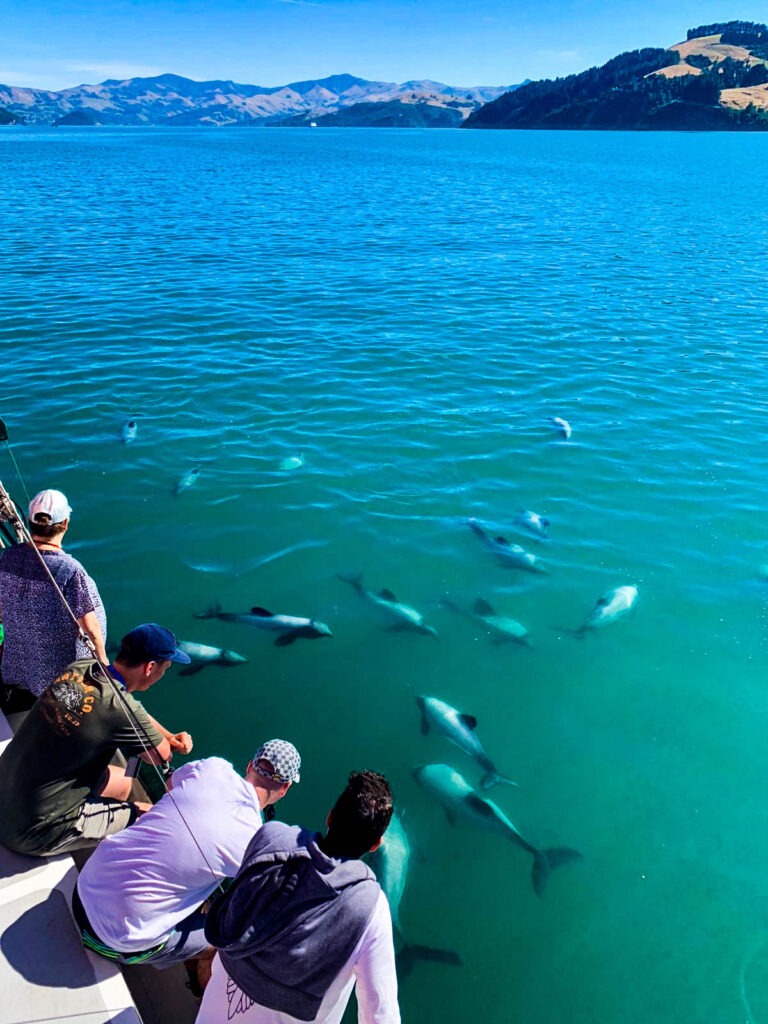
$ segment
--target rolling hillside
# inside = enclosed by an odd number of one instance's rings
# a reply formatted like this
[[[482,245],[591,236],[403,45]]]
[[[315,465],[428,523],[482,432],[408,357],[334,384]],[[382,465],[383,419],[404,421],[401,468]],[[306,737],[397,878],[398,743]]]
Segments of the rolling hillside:
[[[197,82],[167,73],[158,77],[106,81],[96,85],[84,85],[57,92],[0,85],[0,106],[27,125],[72,124],[112,125],[211,125],[273,125],[290,118],[306,116],[307,121],[363,104],[372,111],[372,120],[378,120],[373,105],[397,103],[406,106],[421,105],[459,112],[456,124],[474,110],[513,87],[469,87],[464,89],[430,81],[411,81],[401,84],[367,81],[347,74],[275,87],[244,85],[228,81]],[[366,123],[357,113],[352,123]]]
[[[599,67],[560,79],[532,82],[502,96],[469,115],[463,128],[492,128],[670,130],[768,130],[768,27],[762,23],[730,22],[700,26],[689,31],[685,41],[664,49],[649,48],[623,53]]]

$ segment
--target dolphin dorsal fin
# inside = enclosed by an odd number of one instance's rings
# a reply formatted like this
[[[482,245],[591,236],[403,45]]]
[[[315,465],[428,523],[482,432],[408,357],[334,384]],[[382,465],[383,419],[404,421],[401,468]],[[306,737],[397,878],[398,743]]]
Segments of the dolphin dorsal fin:
[[[482,598],[478,598],[475,602],[473,608],[474,612],[479,615],[485,616],[493,614],[494,610],[488,601]]]
[[[478,721],[474,716],[467,714],[460,714],[460,719],[469,729],[473,730],[477,728]]]
[[[505,537],[501,536],[497,536],[494,541],[498,544],[509,547],[509,541]]]
[[[273,613],[262,607],[256,606],[251,608],[251,614],[262,617],[272,617]]]
[[[496,816],[493,810],[483,798],[472,792],[465,797],[466,804],[476,813],[488,819],[494,819]]]
[[[380,591],[380,596],[387,600],[392,601],[397,601],[397,599],[393,592],[389,588],[385,588]]]

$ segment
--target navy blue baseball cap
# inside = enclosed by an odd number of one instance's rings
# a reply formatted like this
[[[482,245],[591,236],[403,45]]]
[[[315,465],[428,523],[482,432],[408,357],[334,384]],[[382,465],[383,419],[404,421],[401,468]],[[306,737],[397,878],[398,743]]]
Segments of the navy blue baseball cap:
[[[123,637],[120,647],[139,661],[170,661],[181,664],[190,664],[191,660],[188,655],[177,647],[177,641],[175,635],[167,629],[155,623],[145,623],[135,628]]]

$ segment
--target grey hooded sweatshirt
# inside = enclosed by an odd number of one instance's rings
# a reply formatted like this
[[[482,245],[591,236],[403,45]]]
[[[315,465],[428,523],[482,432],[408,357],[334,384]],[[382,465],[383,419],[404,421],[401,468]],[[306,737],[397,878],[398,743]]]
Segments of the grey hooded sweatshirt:
[[[258,831],[246,850],[244,861],[231,887],[213,906],[207,916],[204,935],[219,952],[224,969],[242,991],[259,1004],[306,1021],[314,1020],[329,986],[350,957],[374,911],[380,889],[372,871],[358,859],[341,860],[325,855],[317,845],[321,835],[278,822],[269,822]]]

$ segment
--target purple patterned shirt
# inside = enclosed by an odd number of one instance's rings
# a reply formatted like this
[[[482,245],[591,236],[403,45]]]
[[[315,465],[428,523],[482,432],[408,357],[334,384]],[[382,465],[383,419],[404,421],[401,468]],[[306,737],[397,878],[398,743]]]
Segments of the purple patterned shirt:
[[[27,689],[37,696],[73,661],[92,656],[85,644],[78,639],[78,631],[67,614],[58,595],[39,561],[38,555],[30,544],[13,545],[0,553],[0,609],[5,635],[1,667],[3,682]],[[95,612],[106,643],[106,616],[96,585],[78,561],[63,551],[44,551],[43,557],[75,616],[80,619],[89,612]]]

